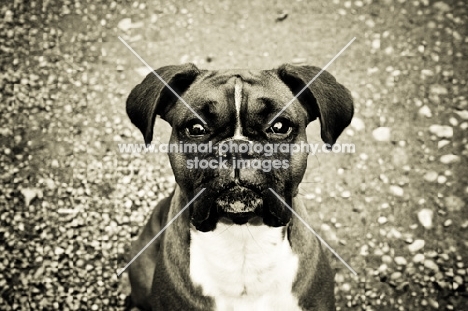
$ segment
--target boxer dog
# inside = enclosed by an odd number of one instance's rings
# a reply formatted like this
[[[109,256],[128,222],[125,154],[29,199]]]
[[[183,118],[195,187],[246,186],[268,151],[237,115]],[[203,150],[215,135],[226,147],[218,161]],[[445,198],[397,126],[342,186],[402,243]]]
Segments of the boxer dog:
[[[211,142],[219,150],[214,152],[168,153],[177,185],[172,194],[157,205],[137,240],[132,244],[131,259],[204,188],[201,194],[167,229],[164,233],[129,266],[132,304],[142,310],[186,311],[227,310],[266,310],[335,310],[334,287],[334,274],[318,239],[292,215],[291,210],[268,189],[273,190],[307,222],[313,224],[297,192],[307,166],[307,153],[275,153],[269,156],[262,152],[219,151],[222,145],[229,143],[267,144],[282,143],[293,144],[306,143],[306,125],[316,119],[320,119],[322,140],[331,146],[351,121],[353,114],[353,102],[349,91],[335,80],[331,74],[325,71],[311,84],[306,86],[320,71],[318,67],[285,65],[273,70],[236,70],[214,71],[201,70],[192,64],[161,67],[155,71],[167,84],[151,73],[131,91],[126,103],[127,114],[132,122],[142,133],[147,144],[152,141],[154,121],[158,115],[172,126],[171,143],[199,144]],[[236,167],[234,159],[250,160],[280,160],[281,165],[269,171],[246,166]],[[203,169],[190,167],[186,164],[196,159],[225,160],[223,167]],[[281,115],[276,116],[299,92],[298,98]],[[174,90],[188,105],[184,104],[173,92]]]

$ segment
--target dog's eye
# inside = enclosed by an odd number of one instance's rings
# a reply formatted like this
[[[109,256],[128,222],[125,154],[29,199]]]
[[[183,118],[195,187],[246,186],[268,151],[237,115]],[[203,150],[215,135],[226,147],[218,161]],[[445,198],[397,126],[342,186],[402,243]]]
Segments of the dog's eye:
[[[204,126],[200,123],[197,122],[190,125],[186,128],[186,131],[189,136],[199,137],[204,135],[206,134],[206,130]]]
[[[292,128],[287,120],[284,119],[280,120],[274,121],[273,125],[269,128],[268,128],[267,132],[275,134],[284,135],[286,135],[290,133]]]

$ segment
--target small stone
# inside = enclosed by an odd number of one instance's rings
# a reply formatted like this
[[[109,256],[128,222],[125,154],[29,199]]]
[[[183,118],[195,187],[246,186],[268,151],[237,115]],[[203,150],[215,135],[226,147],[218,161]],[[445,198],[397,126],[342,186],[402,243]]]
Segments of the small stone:
[[[452,225],[452,223],[453,223],[451,219],[447,219],[444,223],[444,225],[443,223],[444,227],[448,227]]]
[[[460,198],[458,197],[453,196],[449,197],[445,197],[444,200],[444,204],[450,212],[459,212],[465,206],[465,202]]]
[[[407,265],[407,262],[405,258],[401,256],[398,256],[394,258],[395,263],[400,266],[404,266]]]
[[[132,28],[132,23],[131,18],[125,18],[121,20],[120,20],[117,26],[119,28],[124,31],[127,31]]]
[[[435,124],[429,127],[429,131],[433,134],[440,138],[449,138],[453,137],[453,128],[454,127]]]
[[[448,93],[448,92],[447,88],[439,84],[432,84],[430,87],[430,93],[437,95],[447,95]]]
[[[375,49],[375,50],[380,49],[380,40],[379,38],[375,38],[372,42],[372,48]]]
[[[420,210],[417,215],[419,221],[424,228],[428,229],[432,228],[433,222],[433,216],[434,214],[432,210],[425,208],[424,208]]]
[[[425,241],[420,239],[416,239],[418,240],[414,240],[408,247],[408,248],[411,253],[415,253],[422,249],[425,245]]]
[[[439,308],[439,304],[438,301],[434,300],[433,298],[429,298],[428,301],[429,304],[432,308],[437,309]]]
[[[437,172],[433,171],[428,171],[424,176],[424,180],[428,181],[429,182],[435,182],[437,180],[438,174]]]
[[[460,118],[464,120],[468,120],[468,110],[464,110],[460,111],[454,111]]]
[[[442,176],[438,176],[437,181],[439,184],[444,184],[447,180],[446,176],[440,175]]]
[[[399,283],[399,284],[396,289],[397,291],[402,292],[406,292],[409,288],[409,282],[406,281],[404,282]]]
[[[372,134],[375,140],[378,141],[383,142],[390,141],[391,137],[391,128],[387,127],[380,127],[373,130]]]
[[[127,210],[131,208],[133,204],[134,203],[130,200],[126,200],[124,204],[125,209],[127,209]]]
[[[393,261],[392,257],[388,255],[383,255],[382,258],[381,257],[383,263],[387,264],[391,264]]]
[[[395,196],[400,197],[402,197],[404,194],[404,190],[400,187],[395,185],[391,185],[393,186],[390,186],[390,193]]]
[[[393,228],[392,228],[387,236],[391,238],[393,237],[394,238],[399,239],[403,236],[402,235],[397,229]]]
[[[351,290],[351,285],[348,283],[343,283],[342,287],[341,287],[344,292],[347,292]]]
[[[301,64],[305,64],[307,61],[307,59],[302,57],[295,57],[297,58],[293,58],[291,61],[292,63],[297,65]]]
[[[441,149],[451,143],[450,142],[449,140],[448,140],[445,139],[438,141],[437,145],[439,150],[440,149]]]
[[[445,154],[447,155],[442,155],[440,158],[441,163],[446,164],[451,164],[456,163],[460,161],[460,156],[452,154]]]
[[[419,109],[418,114],[427,118],[431,118],[432,117],[432,113],[429,107],[425,105],[423,106]]]
[[[391,280],[395,281],[401,278],[402,277],[402,273],[400,272],[393,272],[390,277],[391,279]]]
[[[56,247],[54,251],[55,255],[60,255],[64,253],[65,251],[64,249],[60,247]]]
[[[386,217],[382,216],[378,218],[378,223],[382,225],[386,223],[387,223],[388,219]]]
[[[387,264],[383,264],[379,266],[378,271],[381,273],[386,272],[388,268]]]
[[[424,261],[425,257],[423,254],[416,254],[413,258],[413,263],[420,263]]]
[[[357,118],[359,117],[354,117],[351,122],[351,127],[352,127],[357,131],[361,131],[365,129],[365,125],[361,118]]]
[[[424,267],[437,272],[438,270],[439,272],[439,268],[438,266],[433,260],[427,259],[424,262]]]
[[[360,255],[363,256],[368,256],[369,254],[369,249],[368,245],[363,245],[360,250]]]
[[[433,7],[438,10],[442,13],[445,13],[450,11],[451,9],[451,7],[446,3],[442,1],[439,1],[435,3],[434,2]]]
[[[464,282],[462,277],[458,275],[454,277],[454,281],[460,285],[463,285]]]
[[[449,123],[454,127],[456,127],[458,124],[458,120],[456,118],[452,117],[449,118]]]

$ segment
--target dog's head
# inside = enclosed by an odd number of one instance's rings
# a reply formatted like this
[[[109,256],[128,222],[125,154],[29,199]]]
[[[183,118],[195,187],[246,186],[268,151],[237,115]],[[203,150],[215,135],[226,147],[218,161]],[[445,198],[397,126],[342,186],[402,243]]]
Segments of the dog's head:
[[[281,148],[294,144],[307,143],[306,130],[307,124],[318,118],[321,125],[321,137],[326,144],[333,145],[353,116],[353,103],[349,91],[335,80],[331,74],[316,67],[285,65],[273,70],[238,70],[212,71],[200,70],[192,64],[162,67],[148,74],[144,80],[133,89],[127,100],[127,112],[131,120],[141,131],[147,144],[152,141],[154,123],[157,115],[170,123],[173,129],[170,143],[179,144],[183,142],[186,152],[168,153],[177,183],[188,200],[199,192],[202,188],[206,188],[201,197],[194,201],[190,209],[191,222],[198,230],[209,231],[214,229],[218,221],[227,221],[239,224],[261,222],[271,226],[285,226],[291,218],[291,211],[268,189],[271,188],[290,205],[307,166],[307,153],[293,153]],[[199,146],[209,147],[211,143],[212,150],[194,150]],[[291,102],[296,95],[298,102]]]

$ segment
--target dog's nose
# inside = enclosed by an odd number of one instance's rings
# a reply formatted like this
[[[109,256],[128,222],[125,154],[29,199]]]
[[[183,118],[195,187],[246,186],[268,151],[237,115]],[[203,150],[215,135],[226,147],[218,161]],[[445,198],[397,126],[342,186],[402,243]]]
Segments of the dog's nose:
[[[236,136],[232,138],[218,143],[218,152],[219,156],[226,157],[233,163],[233,173],[236,180],[240,180],[242,165],[246,165],[244,161],[248,161],[251,157],[253,153],[252,146],[253,148],[253,142],[244,136]]]

